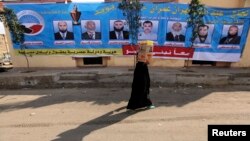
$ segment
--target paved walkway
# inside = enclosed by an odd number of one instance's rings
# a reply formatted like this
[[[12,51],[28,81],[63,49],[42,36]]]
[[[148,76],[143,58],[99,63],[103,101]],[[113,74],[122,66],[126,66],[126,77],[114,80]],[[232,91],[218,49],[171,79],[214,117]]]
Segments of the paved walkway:
[[[30,88],[40,88],[79,87],[130,87],[132,82],[133,76],[133,67],[100,67],[98,68],[30,68],[31,72],[27,72],[27,69],[15,68],[6,72],[0,72],[0,88],[3,89]],[[191,67],[187,69],[185,68],[171,68],[149,67],[151,82],[152,87],[162,87],[180,85],[250,85],[250,68],[231,68],[209,67]]]

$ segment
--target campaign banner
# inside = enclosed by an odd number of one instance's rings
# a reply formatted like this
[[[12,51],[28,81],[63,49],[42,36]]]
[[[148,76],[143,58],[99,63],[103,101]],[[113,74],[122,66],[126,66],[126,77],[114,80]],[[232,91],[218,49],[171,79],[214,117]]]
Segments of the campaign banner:
[[[122,46],[131,44],[131,38],[129,34],[129,27],[121,10],[117,8],[119,3],[117,2],[111,2],[109,3],[70,3],[66,4],[62,3],[20,4],[6,4],[7,7],[13,9],[17,16],[25,31],[25,48],[36,55],[40,54],[42,49],[46,52],[56,52],[61,55],[74,55],[75,50],[79,50],[83,56],[91,54],[81,50],[95,50],[92,55],[106,55],[104,51],[100,53],[95,53],[103,49],[114,50],[112,55],[127,55],[122,53]],[[177,47],[194,49],[191,60],[219,61],[232,62],[236,62],[240,60],[243,51],[246,43],[249,29],[250,8],[223,8],[205,7],[206,13],[204,17],[204,25],[198,26],[198,35],[193,44],[190,42],[192,31],[187,23],[188,17],[188,5],[176,3],[153,3],[145,2],[141,12],[141,27],[139,28],[138,41],[147,40],[152,40],[156,46],[177,48]],[[23,52],[18,44],[14,44],[13,47],[18,52]],[[68,50],[70,53],[58,52],[58,50]],[[175,59],[174,55],[168,55],[169,58]]]
[[[186,59],[193,58],[195,48],[178,47],[166,46],[156,46],[156,44],[153,48],[152,53],[153,57],[156,58],[162,58],[171,59],[175,58],[176,59]],[[136,55],[138,52],[139,48],[138,44],[137,46],[127,45],[125,45],[122,47],[123,51],[123,55]]]

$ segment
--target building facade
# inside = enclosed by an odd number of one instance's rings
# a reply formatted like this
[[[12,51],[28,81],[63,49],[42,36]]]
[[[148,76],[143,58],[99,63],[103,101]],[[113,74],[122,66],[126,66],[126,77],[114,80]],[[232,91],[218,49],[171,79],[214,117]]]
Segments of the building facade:
[[[120,56],[98,57],[89,57],[83,56],[77,57],[67,56],[60,55],[62,56],[46,56],[41,55],[29,57],[30,67],[74,67],[97,66],[133,66],[135,61],[134,56]],[[250,37],[248,37],[245,48],[240,61],[235,63],[225,62],[203,62],[193,63],[193,61],[189,60],[164,59],[156,58],[152,60],[151,66],[168,67],[183,67],[186,62],[191,66],[198,66],[202,65],[211,66],[215,66],[238,67],[250,67],[249,55],[250,53]],[[250,7],[250,0],[230,0],[230,4],[227,0],[221,0],[218,6],[218,0],[202,0],[202,3],[208,6],[218,7],[233,8]],[[21,55],[17,55],[12,47],[11,43],[10,38],[7,38],[10,47],[9,49],[12,56],[14,67],[26,67],[26,62],[25,58]],[[15,2],[19,3],[28,2],[36,2],[40,3],[45,2],[57,2],[64,3],[66,0],[35,0],[37,1],[31,0],[2,0],[2,2]],[[166,1],[170,2],[189,3],[191,0],[153,0],[153,2],[166,2]],[[111,2],[117,0],[106,0],[106,2]],[[10,36],[8,31],[6,37]],[[70,0],[66,1],[70,3]],[[143,0],[146,1],[148,0]]]

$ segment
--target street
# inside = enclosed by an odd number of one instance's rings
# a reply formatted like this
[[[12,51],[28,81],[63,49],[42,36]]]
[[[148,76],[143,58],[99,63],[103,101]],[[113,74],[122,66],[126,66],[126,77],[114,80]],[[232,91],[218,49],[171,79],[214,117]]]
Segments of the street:
[[[67,88],[49,89],[28,89],[6,90],[0,90],[0,141],[207,141],[207,126],[210,124],[250,124],[250,87],[246,85],[241,86],[237,85],[231,86],[209,87],[196,85],[198,86],[182,87],[183,86],[174,87],[155,87],[151,89],[150,95],[152,100],[156,107],[155,109],[134,111],[126,111],[126,105],[130,96],[131,88],[91,88],[85,89],[77,88],[65,89]]]

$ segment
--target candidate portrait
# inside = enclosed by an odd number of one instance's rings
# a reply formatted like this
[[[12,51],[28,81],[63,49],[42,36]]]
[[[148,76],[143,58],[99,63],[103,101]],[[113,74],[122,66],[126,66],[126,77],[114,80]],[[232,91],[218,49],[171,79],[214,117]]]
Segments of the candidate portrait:
[[[242,29],[243,29],[243,25],[224,25],[223,28],[222,34],[222,38],[220,39],[219,44],[240,44]]]
[[[169,21],[167,26],[166,41],[182,42],[185,42],[185,37],[186,27],[187,23],[185,22],[173,21]]]
[[[153,41],[157,40],[158,26],[158,22],[160,21],[152,20],[143,20],[145,21],[141,21],[141,28],[139,29],[138,40],[155,40]]]
[[[109,38],[112,40],[128,40],[129,38],[128,25],[127,25],[125,20],[110,20],[110,27]]]
[[[101,38],[101,33],[100,20],[82,20],[81,22],[82,28],[81,26],[82,30],[82,36],[81,34],[82,40],[100,40]]]
[[[199,44],[210,44],[211,42],[212,35],[214,31],[214,25],[212,24],[200,24],[202,25],[198,25],[197,30],[198,28],[198,33],[196,39],[195,37],[194,43]]]
[[[54,31],[54,36],[55,40],[74,40],[74,35],[72,31],[72,22],[70,21],[53,21]]]

